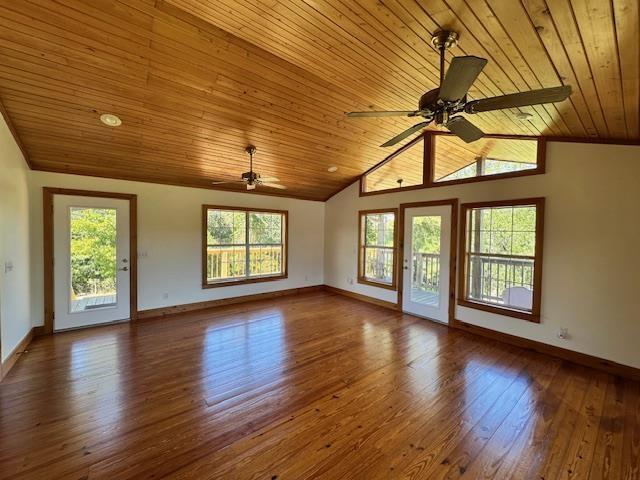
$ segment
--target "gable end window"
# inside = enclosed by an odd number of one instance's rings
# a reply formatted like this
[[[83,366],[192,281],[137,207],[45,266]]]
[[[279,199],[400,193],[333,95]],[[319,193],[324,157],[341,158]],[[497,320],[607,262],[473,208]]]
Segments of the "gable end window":
[[[462,234],[460,248],[461,267],[458,304],[465,306],[535,322],[540,322],[544,197],[518,200],[464,204],[461,207]]]
[[[203,288],[207,288],[276,280],[287,278],[287,235],[288,211],[264,210],[235,207],[203,205]]]
[[[389,289],[396,290],[396,259],[397,255],[396,250],[397,237],[396,237],[397,209],[384,209],[380,210],[367,210],[359,212],[359,241],[358,264],[358,282]]]

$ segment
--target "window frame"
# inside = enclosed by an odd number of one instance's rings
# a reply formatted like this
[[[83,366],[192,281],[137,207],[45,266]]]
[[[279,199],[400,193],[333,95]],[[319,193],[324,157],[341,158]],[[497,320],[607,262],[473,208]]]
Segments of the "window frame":
[[[436,137],[441,136],[455,136],[448,132],[430,132],[431,140],[426,147],[430,150],[425,156],[429,161],[428,170],[429,173],[427,186],[431,187],[446,186],[509,178],[543,174],[546,172],[546,139],[543,137],[532,136],[510,135],[487,134],[482,138],[492,138],[510,140],[533,140],[537,141],[536,159],[536,167],[517,171],[487,175],[483,175],[466,178],[443,181],[435,181],[435,169]]]
[[[426,131],[392,153],[380,162],[362,174],[359,179],[359,197],[367,196],[444,186],[497,180],[543,174],[546,173],[546,146],[547,138],[542,136],[485,134],[483,138],[491,138],[513,140],[537,140],[536,168],[490,175],[486,175],[438,182],[434,180],[435,172],[434,166],[436,137],[441,136],[452,136],[451,132],[437,131]],[[423,183],[400,188],[395,188],[366,192],[366,177],[392,160],[397,156],[415,145],[423,139]]]
[[[543,251],[545,203],[545,197],[535,197],[519,199],[465,203],[460,206],[460,224],[459,259],[460,259],[458,292],[457,305],[520,319],[540,324]],[[471,217],[469,213],[472,209],[498,207],[515,207],[525,205],[536,206],[536,224],[533,275],[533,287],[532,310],[528,312],[469,299],[468,294],[468,280],[469,260],[468,256],[470,236],[470,225]]]
[[[289,230],[288,215],[288,210],[283,210],[230,206],[203,204],[202,209],[202,288],[215,288],[229,286],[280,280],[288,278],[288,267],[289,263],[288,254],[288,234]],[[208,223],[208,214],[209,210],[217,210],[240,211],[246,212],[246,229],[246,234],[248,239],[249,233],[248,225],[249,219],[249,213],[263,213],[270,214],[275,213],[283,215],[283,226],[284,230],[282,238],[282,247],[283,269],[282,273],[273,275],[249,276],[249,272],[246,272],[244,277],[240,277],[236,279],[224,279],[217,281],[209,281],[207,277],[207,265],[208,243],[207,239]],[[245,249],[249,252],[250,243],[244,243]]]
[[[415,138],[390,154],[380,162],[369,169],[362,174],[359,179],[359,190],[360,196],[375,195],[377,194],[411,190],[424,188],[428,182],[429,174],[428,167],[429,163],[427,154],[430,150],[427,144],[430,140],[429,135],[425,134],[419,135]],[[407,187],[370,191],[366,191],[366,177],[378,170],[406,151],[412,148],[422,141],[423,152],[422,159],[423,159],[422,180],[421,184],[406,186]]]
[[[360,210],[358,213],[358,247],[357,282],[363,284],[391,290],[397,290],[398,280],[398,274],[397,270],[398,264],[397,260],[398,256],[398,208],[383,208],[379,209]],[[363,220],[367,215],[374,214],[387,214],[392,213],[394,217],[393,234],[393,239],[394,243],[392,249],[392,279],[391,283],[376,281],[368,278],[364,276],[364,252],[365,246],[363,241],[364,237]]]

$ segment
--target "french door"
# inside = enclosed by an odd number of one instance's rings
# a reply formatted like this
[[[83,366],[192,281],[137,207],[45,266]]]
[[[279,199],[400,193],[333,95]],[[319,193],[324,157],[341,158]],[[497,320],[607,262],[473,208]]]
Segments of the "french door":
[[[448,323],[449,300],[450,246],[452,207],[448,205],[405,208],[404,213],[403,282],[402,308],[404,312],[427,318],[444,323]]]
[[[54,327],[55,331],[77,328],[130,319],[130,266],[129,201],[124,199],[62,195],[53,195],[54,313]]]

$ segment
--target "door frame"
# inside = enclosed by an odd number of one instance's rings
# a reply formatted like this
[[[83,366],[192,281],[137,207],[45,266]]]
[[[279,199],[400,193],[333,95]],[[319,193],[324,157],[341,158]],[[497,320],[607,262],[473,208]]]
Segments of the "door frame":
[[[44,280],[44,326],[38,329],[38,334],[52,334],[54,326],[54,264],[53,203],[54,195],[63,195],[110,198],[129,200],[129,231],[130,257],[130,321],[137,320],[138,313],[137,258],[137,195],[133,194],[70,189],[50,187],[43,187],[43,246]]]
[[[405,203],[399,205],[398,244],[398,252],[399,258],[397,269],[398,281],[398,297],[397,301],[398,309],[402,312],[403,298],[403,274],[402,269],[404,262],[400,259],[404,259],[404,238],[405,210],[411,208],[441,206],[451,206],[450,252],[449,291],[448,326],[454,326],[456,322],[455,318],[456,280],[458,228],[458,210],[459,200],[455,198],[442,200]]]

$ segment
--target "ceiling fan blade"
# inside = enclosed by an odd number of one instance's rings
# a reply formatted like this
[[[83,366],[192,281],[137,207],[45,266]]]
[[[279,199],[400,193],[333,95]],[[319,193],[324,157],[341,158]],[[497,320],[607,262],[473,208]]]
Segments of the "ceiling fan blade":
[[[265,182],[261,182],[261,185],[272,188],[281,189],[283,190],[287,188],[288,187],[278,184]]]
[[[462,116],[457,116],[450,119],[445,126],[453,133],[467,143],[471,143],[483,137],[484,133],[477,127]]]
[[[210,183],[213,185],[232,184],[235,184],[246,183],[242,180],[239,180],[235,181],[216,181]]]
[[[348,112],[346,115],[349,117],[378,117],[401,116],[405,116],[409,117],[414,116],[419,112],[415,111],[363,111],[361,112]]]
[[[502,109],[549,103],[553,103],[562,101],[569,97],[572,92],[571,86],[561,86],[559,87],[554,87],[500,96],[481,99],[468,102],[465,106],[465,113],[475,113]]]
[[[451,62],[439,91],[439,98],[446,101],[456,101],[464,97],[484,67],[487,63],[486,59],[473,56],[465,56],[461,57],[454,57]]]
[[[387,147],[392,146],[398,143],[411,135],[416,132],[427,126],[432,121],[428,121],[422,122],[415,125],[404,131],[381,145],[381,147]]]
[[[278,178],[274,177],[259,177],[260,181],[264,183],[264,182],[271,183],[275,183],[280,181]]]

